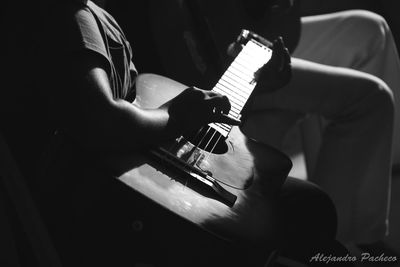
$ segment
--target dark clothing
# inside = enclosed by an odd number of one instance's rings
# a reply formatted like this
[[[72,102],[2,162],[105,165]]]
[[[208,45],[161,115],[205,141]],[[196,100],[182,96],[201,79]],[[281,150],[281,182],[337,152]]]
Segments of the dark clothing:
[[[87,5],[80,4],[72,1],[62,3],[49,3],[43,0],[33,7],[8,29],[6,36],[7,50],[11,55],[7,60],[9,68],[9,75],[7,79],[12,86],[2,91],[2,122],[2,130],[24,174],[32,181],[39,171],[37,167],[42,166],[45,155],[52,145],[54,133],[63,129],[64,113],[68,112],[73,113],[73,107],[68,105],[72,90],[69,76],[75,67],[72,60],[88,53],[95,53],[99,55],[105,60],[113,97],[132,100],[135,96],[134,82],[137,72],[131,60],[132,52],[130,45],[119,26],[109,14],[89,1]],[[61,110],[66,107],[71,110]]]

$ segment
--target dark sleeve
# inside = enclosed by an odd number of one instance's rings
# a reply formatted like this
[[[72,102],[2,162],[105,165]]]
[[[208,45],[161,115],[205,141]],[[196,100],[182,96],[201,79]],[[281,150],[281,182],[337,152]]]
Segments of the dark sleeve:
[[[87,6],[64,5],[59,8],[58,6],[51,10],[51,17],[45,20],[52,21],[45,25],[46,29],[45,33],[40,39],[40,55],[34,55],[37,63],[33,71],[35,75],[34,80],[43,103],[49,111],[49,115],[59,129],[66,125],[67,120],[69,124],[83,109],[82,107],[70,108],[81,103],[87,96],[85,89],[81,84],[87,82],[82,75],[88,59],[101,62],[107,73],[111,73],[111,65],[106,44],[101,31],[93,15]]]
[[[93,51],[103,56],[108,59],[109,58],[106,47],[105,41],[102,34],[101,30],[94,16],[91,11],[86,8],[78,11],[75,15],[74,20],[75,18],[76,28],[77,32],[76,33],[81,40],[80,47],[77,47],[77,49],[85,49]]]
[[[56,46],[59,57],[66,64],[68,64],[70,57],[84,53],[94,53],[102,57],[105,61],[108,67],[110,66],[110,59],[107,48],[105,36],[101,26],[87,6],[82,6],[80,7],[72,7],[64,11],[58,20],[60,28],[57,34],[57,41]]]
[[[87,55],[91,53],[103,59],[107,71],[110,71],[110,59],[102,30],[88,6],[71,3],[56,4],[51,10],[49,17],[46,18],[47,22],[44,27],[42,36],[40,38],[41,56],[44,60],[41,63],[48,72],[50,76],[56,74],[52,72],[59,72],[63,71],[68,73],[71,69],[75,67],[77,62],[72,59],[82,58],[85,54]]]

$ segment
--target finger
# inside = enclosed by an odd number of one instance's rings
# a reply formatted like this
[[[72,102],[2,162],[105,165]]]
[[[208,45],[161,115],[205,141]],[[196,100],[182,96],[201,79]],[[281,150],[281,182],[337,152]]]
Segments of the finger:
[[[291,66],[291,57],[289,53],[289,52],[288,50],[286,54],[285,52],[285,59],[284,70],[286,70],[291,72],[292,67]]]
[[[276,51],[275,57],[276,61],[277,70],[280,71],[282,71],[285,65],[286,57],[286,53],[288,53],[288,51],[284,45],[282,37],[278,37],[276,40],[276,42],[274,44],[274,51]]]
[[[291,63],[291,56],[289,50],[286,48],[285,47],[284,54],[285,62],[289,64]]]
[[[276,39],[274,44],[275,44],[274,52],[271,59],[273,64],[275,68],[278,72],[284,71],[285,68],[291,64],[291,57],[289,51],[285,46],[282,38],[281,37],[277,39]]]
[[[222,113],[226,114],[230,111],[231,107],[230,101],[229,100],[227,96],[223,95],[216,95],[218,96],[211,97],[208,101],[208,105],[212,106],[214,108],[220,113],[222,112]]]
[[[198,88],[193,86],[189,87],[188,87],[182,94],[186,95],[187,98],[185,99],[188,101],[200,101],[205,98],[204,95],[204,90]]]
[[[286,68],[286,66],[290,65],[290,56],[289,52],[287,48],[284,48],[280,56],[280,59],[278,71],[281,72]]]
[[[274,46],[271,58],[266,64],[271,68],[276,70],[280,68],[282,60],[283,52],[283,48],[278,45],[274,45]]]
[[[284,42],[282,36],[278,36],[274,41],[273,43],[273,47],[274,51],[275,49],[279,49],[281,50],[285,47]]]
[[[218,93],[213,91],[205,91],[206,99],[210,99],[212,98],[221,96],[222,95]]]
[[[284,63],[283,64],[282,69],[280,69],[279,73],[281,76],[285,76],[290,77],[291,75],[291,68],[292,70],[291,63],[291,57],[288,50],[285,47],[285,50],[283,56]]]

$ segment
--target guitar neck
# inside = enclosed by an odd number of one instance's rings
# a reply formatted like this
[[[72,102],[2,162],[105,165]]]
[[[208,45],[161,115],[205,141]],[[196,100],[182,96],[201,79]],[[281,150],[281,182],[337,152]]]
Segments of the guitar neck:
[[[225,72],[212,90],[213,91],[227,96],[231,104],[231,109],[228,115],[233,118],[239,119],[242,111],[246,103],[253,91],[256,85],[255,74],[264,64],[268,62],[272,54],[272,50],[254,39],[249,39],[241,51]],[[232,127],[231,125],[219,123],[212,123],[208,125],[215,129],[225,137],[227,137]]]

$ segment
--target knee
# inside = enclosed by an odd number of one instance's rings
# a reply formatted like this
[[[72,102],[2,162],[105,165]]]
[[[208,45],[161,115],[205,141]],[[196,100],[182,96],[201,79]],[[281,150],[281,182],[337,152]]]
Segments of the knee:
[[[387,36],[391,35],[389,26],[384,18],[380,15],[370,11],[364,10],[353,10],[346,12],[348,13],[345,20],[347,25],[353,25],[357,30],[362,32],[366,40],[360,40],[363,42],[373,43],[377,44],[377,48],[382,47],[386,44]]]
[[[371,112],[380,115],[380,118],[388,121],[393,120],[394,114],[394,97],[392,92],[385,82],[384,82],[378,78],[374,77],[365,81],[365,86],[367,94],[363,101],[368,112]]]
[[[333,121],[351,121],[355,120],[359,121],[362,120],[367,121],[370,126],[371,123],[376,124],[380,124],[392,121],[394,116],[394,98],[392,92],[385,82],[375,76],[364,73],[358,73],[358,75],[354,76],[351,82],[346,85],[343,85],[348,98],[344,97],[342,103],[335,114],[330,114],[327,118]]]

